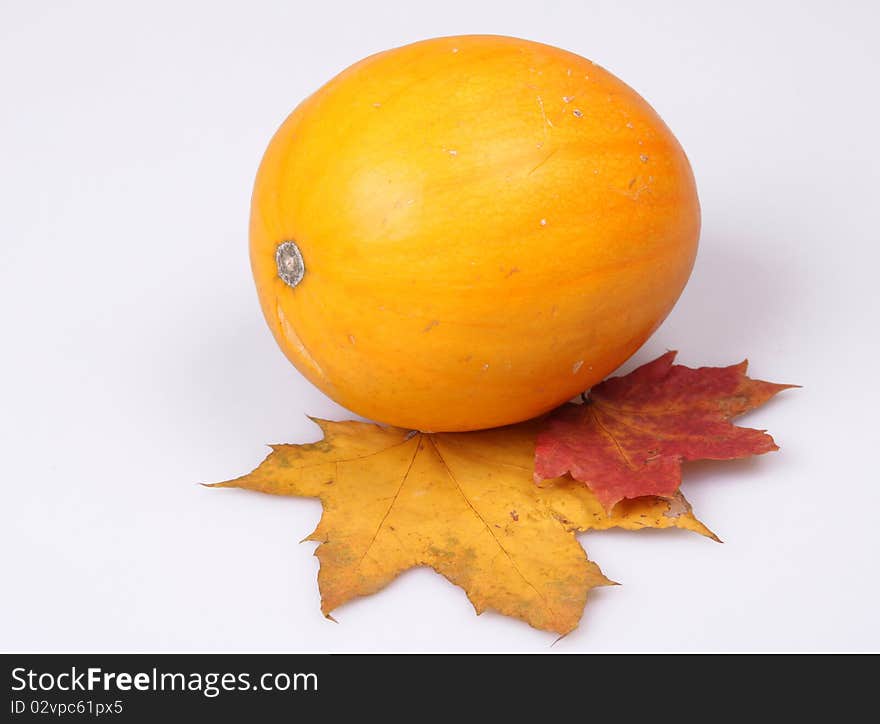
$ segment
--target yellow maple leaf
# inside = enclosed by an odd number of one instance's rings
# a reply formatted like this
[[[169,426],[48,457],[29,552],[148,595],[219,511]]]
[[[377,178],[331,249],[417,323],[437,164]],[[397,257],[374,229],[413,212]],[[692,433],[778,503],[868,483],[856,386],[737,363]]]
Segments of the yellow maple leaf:
[[[377,592],[406,569],[427,565],[466,591],[478,614],[489,608],[523,620],[536,628],[566,634],[578,625],[590,588],[612,583],[588,557],[574,535],[578,531],[619,527],[629,529],[678,527],[715,537],[693,514],[681,494],[670,500],[650,497],[624,501],[609,515],[588,488],[568,478],[551,479],[538,488],[532,479],[536,422],[477,432],[429,434],[365,423],[317,421],[325,438],[313,444],[272,446],[272,452],[253,473],[211,487],[236,487],[274,494],[321,498],[324,510],[320,523],[307,540],[318,541],[319,581],[324,615],[353,598]]]

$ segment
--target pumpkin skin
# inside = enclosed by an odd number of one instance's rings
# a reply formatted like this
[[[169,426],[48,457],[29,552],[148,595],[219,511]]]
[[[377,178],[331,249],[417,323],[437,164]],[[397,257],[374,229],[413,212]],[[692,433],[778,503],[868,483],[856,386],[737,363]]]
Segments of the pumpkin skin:
[[[423,431],[464,431],[514,423],[544,413],[600,381],[634,353],[669,313],[689,277],[697,249],[701,215],[693,175],[683,150],[661,119],[636,92],[605,70],[580,56],[542,44],[501,36],[461,36],[428,40],[374,55],[348,68],[300,104],[275,134],[259,168],[252,200],[250,256],[263,313],[281,349],[302,374],[338,403],[369,419]],[[301,281],[292,288],[279,277],[275,250],[286,241],[295,241],[306,267]]]

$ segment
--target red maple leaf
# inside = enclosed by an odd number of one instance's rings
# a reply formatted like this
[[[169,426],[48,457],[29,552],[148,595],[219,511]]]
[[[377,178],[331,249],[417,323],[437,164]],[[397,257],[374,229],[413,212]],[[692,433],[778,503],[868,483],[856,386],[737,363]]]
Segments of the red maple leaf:
[[[584,405],[566,404],[549,415],[543,423],[536,441],[535,482],[568,474],[587,485],[609,512],[619,500],[648,496],[672,497],[681,483],[681,461],[702,459],[725,460],[766,453],[778,449],[771,436],[764,431],[734,426],[729,420],[766,402],[778,392],[795,385],[774,384],[746,377],[747,362],[723,368],[706,367],[695,369],[673,364],[676,352],[670,352],[622,377],[610,378],[592,389]]]

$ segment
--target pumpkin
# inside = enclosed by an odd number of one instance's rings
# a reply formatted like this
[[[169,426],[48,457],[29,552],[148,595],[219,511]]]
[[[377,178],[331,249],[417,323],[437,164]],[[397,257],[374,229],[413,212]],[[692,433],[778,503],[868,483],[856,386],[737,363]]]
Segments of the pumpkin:
[[[596,384],[633,354],[668,315],[688,279],[696,253],[701,218],[694,179],[682,147],[646,101],[612,74],[576,54],[534,42],[500,36],[461,36],[427,40],[368,57],[339,74],[298,106],[271,139],[255,180],[250,227],[250,258],[263,313],[281,349],[301,373],[337,402],[366,418],[423,431],[463,431],[513,423],[539,415]]]

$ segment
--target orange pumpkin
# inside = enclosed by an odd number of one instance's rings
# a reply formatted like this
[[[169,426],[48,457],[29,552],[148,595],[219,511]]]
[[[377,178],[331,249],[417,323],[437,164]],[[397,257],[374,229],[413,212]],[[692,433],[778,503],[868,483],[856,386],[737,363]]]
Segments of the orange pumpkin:
[[[430,431],[470,430],[514,423],[547,411],[601,380],[636,351],[670,311],[687,281],[696,254],[700,217],[694,179],[684,152],[666,125],[638,94],[601,67],[572,53],[533,42],[499,36],[461,36],[429,40],[374,55],[348,68],[299,105],[272,139],[258,172],[252,202],[249,251],[263,312],[282,350],[304,375],[333,399],[362,416],[399,426]]]

